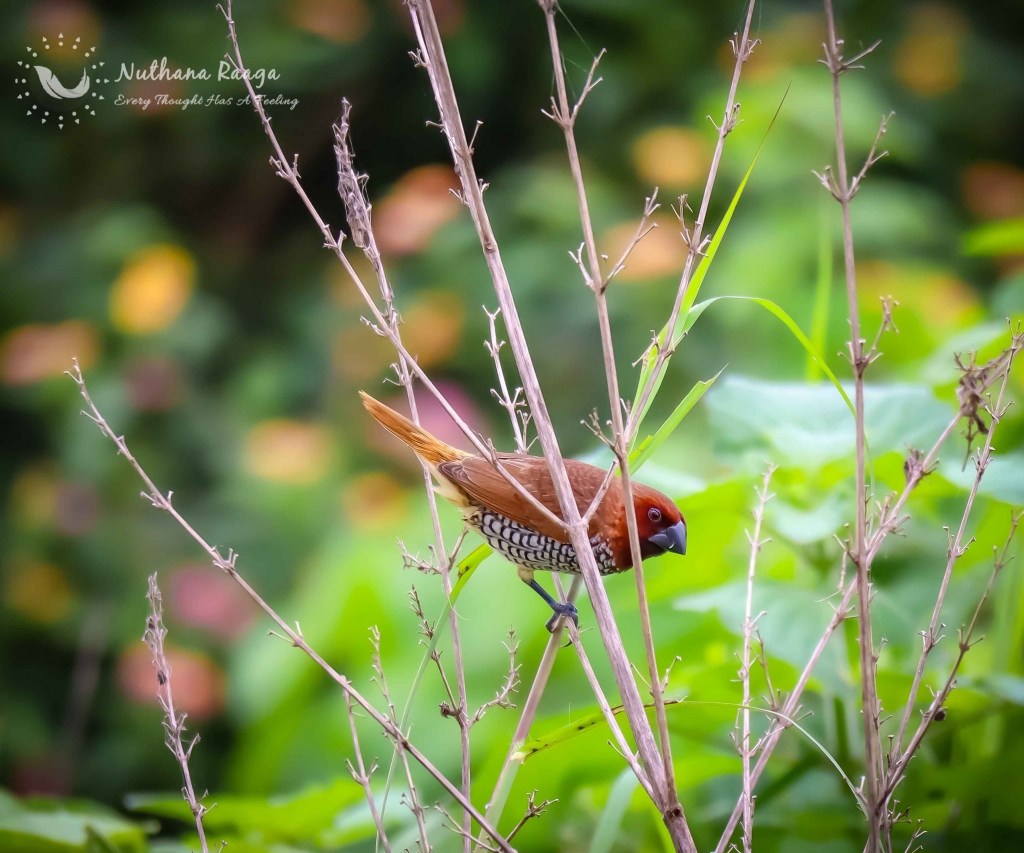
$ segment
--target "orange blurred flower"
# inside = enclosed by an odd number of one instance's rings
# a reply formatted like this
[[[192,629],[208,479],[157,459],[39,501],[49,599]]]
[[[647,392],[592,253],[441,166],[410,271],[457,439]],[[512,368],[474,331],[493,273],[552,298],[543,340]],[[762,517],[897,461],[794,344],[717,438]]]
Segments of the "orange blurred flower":
[[[110,315],[115,327],[125,333],[139,335],[151,334],[164,330],[174,322],[187,304],[194,285],[195,265],[191,255],[181,247],[170,245],[153,245],[139,251],[131,257],[112,288],[110,295]]]
[[[338,43],[349,44],[356,42],[368,32],[371,20],[370,12],[365,0],[291,0],[289,14],[291,22],[298,28]]]
[[[966,20],[959,11],[945,6],[923,3],[912,10],[908,32],[896,47],[894,59],[896,77],[912,92],[922,97],[931,98],[950,92],[958,86],[963,76],[961,49],[968,29]]]
[[[460,186],[452,167],[440,165],[426,165],[414,169],[402,177],[374,210],[374,228],[380,250],[384,253],[399,255],[415,253],[424,249],[438,229],[458,215],[461,204],[448,190]]]
[[[250,430],[246,447],[246,467],[249,472],[264,479],[287,484],[302,485],[315,483],[325,476],[332,453],[332,438],[327,429],[320,425],[285,419],[275,419],[259,423]]]
[[[631,282],[643,281],[681,273],[685,263],[687,246],[681,235],[678,221],[668,216],[654,216],[651,221],[659,226],[648,233],[634,248],[626,260],[624,269],[616,276],[616,281]],[[603,237],[602,251],[608,255],[611,265],[617,262],[634,237],[639,223],[634,221],[620,224],[608,230]]]
[[[171,671],[171,686],[176,709],[186,713],[195,720],[206,719],[222,712],[225,701],[225,675],[215,662],[203,653],[165,646],[166,657]],[[136,703],[157,706],[157,677],[149,649],[140,643],[123,651],[117,664],[117,679],[119,687],[129,700]]]
[[[33,560],[16,560],[6,568],[4,583],[4,599],[8,606],[34,621],[46,624],[57,622],[67,615],[73,602],[73,594],[65,572],[57,566]]]
[[[27,385],[49,378],[59,376],[71,367],[73,358],[77,357],[83,370],[91,366],[98,356],[99,342],[95,329],[84,321],[73,320],[54,325],[27,325],[10,331],[0,343],[0,379],[7,385]]]
[[[632,151],[633,163],[638,175],[647,184],[670,189],[690,187],[704,179],[711,156],[711,147],[708,140],[690,128],[678,126],[661,126],[648,131],[635,141]]]
[[[395,478],[384,472],[370,472],[356,477],[349,484],[342,496],[342,504],[344,512],[353,525],[361,529],[377,530],[392,527],[402,519],[406,510],[406,491]]]
[[[991,162],[973,164],[966,171],[962,179],[962,190],[965,203],[971,213],[982,219],[1000,219],[1024,216],[1024,170],[1010,164]]]

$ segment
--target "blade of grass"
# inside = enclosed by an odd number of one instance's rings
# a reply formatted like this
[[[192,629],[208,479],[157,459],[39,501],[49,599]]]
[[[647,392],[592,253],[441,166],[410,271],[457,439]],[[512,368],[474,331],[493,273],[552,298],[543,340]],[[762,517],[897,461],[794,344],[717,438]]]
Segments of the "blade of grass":
[[[756,152],[705,252],[692,277],[680,312],[685,317],[693,305],[702,284],[721,244],[769,134],[782,108],[789,90],[788,86]],[[650,382],[656,360],[657,349],[653,348],[645,355],[642,365],[635,400],[641,399],[643,390]],[[667,369],[670,358],[666,361],[655,382],[654,388],[641,412],[636,429],[638,430],[649,410],[659,390]],[[658,339],[658,347],[664,346],[667,326],[661,330]],[[678,334],[673,344],[673,350],[687,330],[684,327]]]
[[[623,817],[628,809],[632,796],[639,784],[638,780],[631,768],[626,768],[618,776],[612,786],[609,796],[596,825],[589,853],[610,853],[619,833]]]
[[[822,194],[822,209],[820,217],[817,277],[812,315],[810,340],[816,352],[821,353],[826,349],[833,267],[833,251],[825,201],[826,197]],[[817,362],[808,354],[806,377],[808,382],[818,382],[821,371]]]
[[[795,720],[773,709],[727,702],[686,700],[672,700],[666,702],[666,707],[705,706],[719,706],[762,713],[782,720],[802,734],[828,760],[841,776],[857,800],[858,804],[863,808],[862,795],[835,758],[826,747]],[[533,757],[540,752],[562,744],[586,731],[602,726],[607,726],[607,722],[601,712],[595,712],[576,722],[559,728],[525,744],[520,754],[525,758]],[[618,715],[622,713],[622,705],[612,708],[612,714]],[[653,704],[649,704],[644,707],[651,708]]]
[[[721,375],[725,367],[709,380],[698,381],[653,436],[649,435],[631,453],[629,457],[629,470],[635,473],[654,453],[660,446],[674,431],[678,427],[682,420]]]
[[[693,308],[687,317],[685,325],[688,330],[700,315],[713,303],[723,300],[747,301],[759,305],[767,310],[787,327],[799,343],[803,346],[809,357],[829,379],[842,397],[852,414],[854,410],[854,406],[838,379],[814,346],[798,325],[786,311],[770,300],[758,297],[737,295],[724,295],[709,299]]]

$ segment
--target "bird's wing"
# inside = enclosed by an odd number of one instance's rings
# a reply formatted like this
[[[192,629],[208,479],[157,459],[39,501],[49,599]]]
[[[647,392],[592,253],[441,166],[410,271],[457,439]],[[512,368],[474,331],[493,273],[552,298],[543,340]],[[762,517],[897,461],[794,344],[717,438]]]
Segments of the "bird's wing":
[[[477,456],[468,456],[459,460],[441,463],[437,466],[440,473],[451,480],[476,503],[559,542],[569,542],[567,533],[518,492],[487,459]],[[498,456],[506,471],[543,506],[558,517],[562,515],[546,461],[539,457],[510,454],[502,454]],[[585,512],[604,479],[605,472],[596,467],[572,460],[566,460],[569,477],[580,513]]]

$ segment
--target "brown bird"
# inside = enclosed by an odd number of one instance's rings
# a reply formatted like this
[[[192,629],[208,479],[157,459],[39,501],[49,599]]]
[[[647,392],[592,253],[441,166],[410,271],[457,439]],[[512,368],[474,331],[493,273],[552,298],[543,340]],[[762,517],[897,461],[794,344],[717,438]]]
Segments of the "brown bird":
[[[486,459],[447,445],[398,413],[361,391],[362,403],[378,423],[411,448],[428,467],[437,484],[434,490],[461,510],[465,520],[493,548],[517,566],[519,577],[542,597],[554,612],[546,627],[551,631],[559,616],[566,615],[578,624],[578,615],[574,604],[556,601],[533,577],[536,570],[580,574],[576,552],[566,532],[527,500]],[[667,496],[649,487],[634,483],[633,496],[643,560],[668,552],[686,554],[687,525],[677,507]],[[602,575],[619,573],[632,567],[625,509],[619,488],[609,488],[590,522],[588,531],[595,560]],[[547,463],[541,456],[501,453],[497,456],[505,470],[542,505],[561,518],[561,512]],[[579,512],[587,511],[605,479],[604,469],[568,458],[564,462]]]

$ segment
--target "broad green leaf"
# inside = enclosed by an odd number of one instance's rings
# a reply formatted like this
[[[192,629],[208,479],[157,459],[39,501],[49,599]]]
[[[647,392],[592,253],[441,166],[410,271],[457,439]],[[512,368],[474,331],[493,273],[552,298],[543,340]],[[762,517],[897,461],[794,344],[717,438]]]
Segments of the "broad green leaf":
[[[716,443],[721,450],[731,453],[768,452],[775,463],[815,470],[831,462],[852,459],[854,450],[854,424],[845,402],[826,384],[809,385],[803,382],[769,382],[730,374],[718,382],[706,400]],[[929,387],[902,383],[865,386],[865,427],[870,448],[879,455],[895,451],[905,456],[907,446],[930,448],[955,414],[951,406],[937,399]]]
[[[818,265],[812,316],[810,341],[814,351],[820,353],[825,351],[827,338],[833,267],[833,251],[826,204],[831,200],[822,195],[819,231]],[[820,377],[821,368],[817,360],[808,351],[808,359],[806,367],[806,377],[808,382],[816,382]]]
[[[963,241],[964,254],[978,256],[994,256],[1015,255],[1024,252],[1024,217],[989,222],[974,228],[965,235]]]
[[[0,849],[6,853],[89,853],[113,850],[117,853],[142,853],[147,849],[144,828],[124,819],[111,810],[98,804],[72,800],[65,801],[36,798],[20,800],[0,790]]]
[[[754,612],[766,611],[757,625],[768,641],[770,655],[802,669],[833,613],[824,601],[835,589],[809,589],[760,578],[755,588]],[[676,610],[702,612],[716,611],[723,627],[737,635],[741,634],[746,597],[745,582],[735,582],[679,598],[673,603]],[[832,689],[838,691],[845,687],[842,678],[843,669],[842,636],[837,634],[825,649],[815,673]]]
[[[257,796],[219,795],[209,800],[218,804],[204,817],[204,825],[211,831],[233,831],[243,834],[257,832],[267,841],[295,842],[314,839],[322,832],[331,828],[337,814],[363,798],[363,789],[351,779],[337,779],[331,784],[309,788],[294,794],[267,797]],[[169,794],[135,794],[125,798],[128,809],[188,822],[192,820],[191,812],[179,793]]]
[[[1013,506],[1024,506],[1024,452],[1017,451],[1001,455],[993,453],[978,492]],[[970,489],[977,473],[974,465],[970,463],[963,469],[961,460],[942,461],[938,471],[944,479],[964,489]]]
[[[639,784],[638,779],[631,769],[627,767],[618,776],[612,786],[608,799],[596,825],[589,853],[610,853],[619,833],[623,817],[628,809],[632,796]]]
[[[721,375],[725,368],[709,380],[698,381],[653,436],[648,435],[634,451],[629,455],[629,471],[635,472],[652,456],[661,445],[674,431],[678,427],[682,420]]]
[[[677,332],[672,344],[673,351],[681,340],[686,330],[685,321],[698,293],[709,268],[716,255],[769,134],[782,108],[789,90],[788,87],[756,151],[754,156],[709,244],[706,252],[693,274],[684,297],[680,313],[680,318],[683,328]],[[643,359],[635,400],[640,400],[644,391],[651,381],[658,349],[652,347]],[[639,416],[637,423],[637,431],[649,412],[650,407],[657,395],[668,367],[671,356],[665,362],[654,383],[652,390]],[[667,324],[658,335],[658,347],[664,347],[668,331]]]

